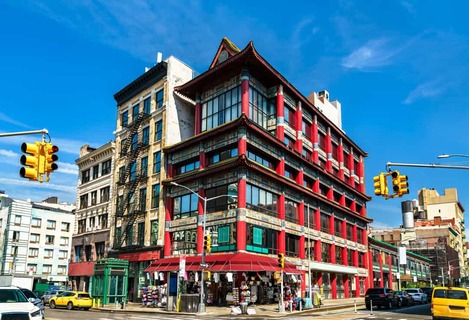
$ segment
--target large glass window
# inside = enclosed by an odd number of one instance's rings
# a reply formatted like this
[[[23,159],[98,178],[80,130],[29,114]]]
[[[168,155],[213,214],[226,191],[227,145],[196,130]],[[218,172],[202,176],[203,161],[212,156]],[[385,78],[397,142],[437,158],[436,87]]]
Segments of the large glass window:
[[[238,155],[238,149],[236,148],[231,148],[233,149],[228,149],[220,151],[221,150],[217,150],[216,153],[209,155],[209,164],[212,164],[217,163],[221,161],[235,157]]]
[[[290,257],[299,257],[299,245],[300,237],[296,235],[290,234],[286,234],[286,240],[285,238],[286,244],[285,242],[286,248],[286,255]]]
[[[150,113],[151,103],[151,97],[149,97],[144,100],[144,107],[143,112],[144,114],[148,114]]]
[[[322,213],[321,213],[320,217],[321,221],[321,231],[324,232],[329,233],[330,231],[330,216],[326,214]]]
[[[237,195],[228,185],[224,185],[215,188],[207,189],[206,194],[207,199],[213,198],[219,196],[221,197],[208,201],[206,205],[207,209],[207,213],[210,213],[220,211],[228,210],[230,205],[231,204],[236,202],[235,198],[228,196],[222,196],[225,195]]]
[[[128,125],[128,111],[126,111],[121,114],[121,126],[123,127],[127,127]]]
[[[261,155],[258,151],[254,151],[248,150],[247,153],[247,157],[252,160],[270,169],[275,170],[275,166],[268,158],[267,160],[267,156]]]
[[[136,121],[138,119],[139,113],[139,104],[138,104],[134,106],[133,105],[132,112],[132,121]]]
[[[101,171],[101,175],[105,175],[110,173],[111,171],[111,159],[107,160],[102,163]]]
[[[306,137],[308,141],[311,141],[311,124],[304,119],[302,121],[302,131],[303,137]]]
[[[291,126],[289,127],[295,128],[295,111],[291,109],[286,105],[284,105],[284,117],[285,123],[289,124]]]
[[[147,177],[148,173],[148,156],[146,156],[141,158],[141,176],[143,177]]]
[[[197,230],[188,230],[184,231],[173,232],[173,254],[192,254],[196,253],[197,234]]]
[[[249,89],[249,118],[263,128],[267,129],[268,121],[273,113],[274,105],[260,92],[251,86]]]
[[[163,105],[164,96],[164,92],[162,88],[161,90],[159,90],[156,94],[156,105],[159,110]]]
[[[197,195],[191,193],[182,196],[176,197],[173,200],[174,204],[173,209],[173,219],[179,219],[188,217],[197,216],[198,212],[198,201],[199,199]]]
[[[157,208],[158,208],[159,204],[160,186],[159,184],[156,184],[152,186],[152,190],[151,207],[152,209]]]
[[[247,183],[246,192],[246,202],[247,208],[267,214],[276,218],[277,214],[277,195],[263,189],[257,187]]]
[[[176,170],[176,174],[180,174],[195,170],[200,168],[200,164],[199,160],[195,160],[187,163],[177,165]]]
[[[298,204],[293,201],[287,199],[285,202],[285,220],[290,222],[297,223],[298,223]]]
[[[156,122],[155,123],[155,142],[158,141],[160,141],[162,138],[162,121],[160,120]]]
[[[248,224],[247,227],[247,232],[246,247],[247,251],[257,252],[262,253],[269,254],[274,254],[278,253],[276,243],[277,245],[277,232],[274,230],[264,228]]]
[[[135,133],[132,137],[131,148],[131,152],[135,152],[137,150],[138,144],[138,133]]]
[[[137,171],[137,165],[135,161],[134,161],[130,163],[130,168],[131,166],[130,173],[130,181],[134,181],[136,179]]]
[[[142,145],[147,146],[145,145],[149,145],[149,141],[150,127],[148,126],[144,128],[143,127],[142,134]]]
[[[238,86],[219,95],[207,101],[202,104],[202,126],[201,131],[206,131],[216,127],[239,117],[240,113],[241,103],[241,96],[240,87]]]
[[[321,249],[321,253],[322,261],[325,262],[331,262],[330,251],[330,249],[331,245],[323,242],[322,245]]]
[[[159,173],[161,170],[161,152],[159,151],[154,153],[153,154],[153,173]]]
[[[140,211],[145,211],[146,209],[146,201],[147,189],[145,188],[143,188],[139,190],[139,207]]]

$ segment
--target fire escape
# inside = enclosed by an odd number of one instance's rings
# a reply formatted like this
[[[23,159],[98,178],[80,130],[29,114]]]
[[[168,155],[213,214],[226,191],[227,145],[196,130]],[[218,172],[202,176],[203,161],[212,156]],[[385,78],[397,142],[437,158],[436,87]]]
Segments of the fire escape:
[[[117,220],[121,219],[121,235],[114,234],[114,247],[115,251],[121,249],[125,243],[127,247],[134,245],[134,224],[138,218],[145,215],[145,202],[141,202],[139,191],[139,185],[147,180],[147,167],[143,171],[139,162],[141,152],[149,148],[149,139],[143,142],[143,137],[139,134],[142,122],[151,116],[146,113],[139,113],[137,119],[127,126],[128,133],[121,149],[120,157],[125,159],[125,168],[123,172],[119,171],[119,179],[117,183],[118,187],[124,188],[123,199],[117,198],[116,211],[115,227],[117,231]]]

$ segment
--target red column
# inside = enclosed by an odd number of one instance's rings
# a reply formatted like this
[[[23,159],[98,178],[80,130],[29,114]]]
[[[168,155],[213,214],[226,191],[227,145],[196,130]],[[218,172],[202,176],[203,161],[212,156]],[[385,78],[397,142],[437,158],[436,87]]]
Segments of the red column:
[[[281,221],[285,219],[285,195],[283,192],[278,198],[278,205],[277,207],[278,217]],[[285,230],[283,226],[282,229],[279,234],[278,243],[278,251],[279,253],[283,253],[285,254],[286,245],[285,240],[286,242],[285,235]]]
[[[319,239],[318,239],[315,244],[314,249],[314,260],[321,262],[322,260],[321,249],[322,251],[322,241]]]
[[[332,172],[332,144],[331,131],[329,127],[327,130],[327,133],[325,138],[326,158],[327,156],[326,165],[326,170],[330,172]]]
[[[278,139],[283,142],[284,140],[284,103],[283,86],[279,84],[277,91],[276,107],[277,115],[277,125],[276,134]]]
[[[311,128],[312,132],[311,134],[311,138],[313,146],[312,158],[313,162],[317,164],[319,161],[319,154],[318,135],[318,131],[317,116],[314,116],[313,122]]]
[[[318,193],[320,192],[320,183],[319,178],[316,178],[316,179],[313,184],[313,189],[312,187],[313,192]]]
[[[277,166],[276,170],[277,174],[281,175],[282,176],[286,175],[285,174],[285,161],[283,156],[282,156]]]
[[[238,155],[246,155],[247,153],[247,144],[246,135],[244,132],[238,141]]]
[[[356,212],[356,200],[353,200],[351,204],[350,209],[351,210],[354,212]]]
[[[337,159],[339,166],[338,177],[343,180],[345,179],[344,170],[344,152],[342,142],[342,138],[341,138],[339,143],[337,151],[337,155],[338,159]]]
[[[305,217],[304,208],[304,201],[301,201],[298,207],[298,221],[300,226],[304,226],[305,224],[305,220],[304,215]],[[305,259],[305,236],[303,233],[300,237],[299,242],[299,249],[300,247],[299,258],[301,259]]]
[[[380,287],[384,287],[384,280],[383,265],[384,263],[383,258],[383,254],[381,251],[378,257],[380,272]]]
[[[167,166],[167,173],[166,171],[167,177],[168,179],[173,177],[173,165],[172,163],[168,163]]]
[[[301,102],[298,102],[297,109],[295,115],[295,129],[296,133],[295,150],[302,154],[302,146],[303,148],[302,139],[302,111]]]
[[[198,223],[197,228],[197,252],[198,254],[202,254],[203,250],[203,240],[204,236],[203,231],[203,223]],[[204,202],[203,200],[199,198],[198,205],[198,211],[199,221],[203,221],[204,209]],[[205,191],[203,188],[199,188],[199,194],[201,197],[205,197]]]
[[[321,231],[321,214],[319,209],[318,209],[314,211],[316,212],[314,214],[315,224],[315,228],[317,231]]]
[[[360,297],[360,278],[359,276],[355,276],[355,288],[354,297]]]
[[[333,194],[333,188],[334,187],[330,186],[327,192],[327,196],[326,194],[327,199],[332,200],[334,199]]]
[[[331,215],[329,218],[329,232],[331,235],[335,235],[335,226],[334,222],[335,220],[334,215]]]
[[[345,193],[343,193],[340,198],[339,200],[339,204],[342,206],[346,206],[346,200]]]
[[[237,251],[246,251],[246,244],[247,228],[245,220],[240,220],[240,215],[238,214],[236,238],[237,239],[236,243],[236,247]],[[241,178],[238,183],[238,210],[245,210],[246,206],[246,178]]]
[[[359,183],[358,190],[363,193],[365,193],[365,189],[364,174],[364,157],[362,156],[360,156],[360,160],[358,164],[358,173]]]
[[[199,163],[200,169],[204,169],[207,166],[206,157],[205,151],[204,153],[203,151],[199,153]]]
[[[389,284],[389,288],[393,288],[393,279],[392,266],[391,255],[388,254],[387,261],[387,262],[389,269],[389,280],[388,278]]]
[[[304,178],[304,173],[303,169],[300,169],[296,178],[296,182],[299,186],[303,186]]]
[[[194,130],[194,134],[196,135],[200,134],[201,130],[201,119],[202,109],[200,95],[198,94],[196,94],[195,116]]]
[[[363,205],[360,209],[360,210],[359,214],[363,216],[366,216],[366,207],[364,206]]]
[[[349,169],[350,174],[349,179],[349,184],[353,187],[355,187],[355,181],[354,176],[355,172],[354,167],[354,160],[353,149],[351,149],[348,157]]]
[[[343,274],[343,280],[344,292],[345,298],[350,298],[349,283],[349,276],[347,274]]]
[[[346,220],[343,220],[342,223],[342,237],[343,239],[347,239],[347,227],[346,229],[347,224]]]
[[[247,70],[243,70],[242,72],[241,79],[241,113],[244,113],[249,119],[249,74]]]
[[[337,275],[336,273],[332,273],[330,274],[331,284],[331,291],[332,299],[337,299]]]
[[[164,257],[170,256],[171,254],[172,243],[171,242],[171,235],[168,228],[165,228],[164,239],[164,244],[163,249],[164,247],[163,253]],[[172,220],[173,200],[170,196],[166,199],[165,218],[165,222],[169,222]]]

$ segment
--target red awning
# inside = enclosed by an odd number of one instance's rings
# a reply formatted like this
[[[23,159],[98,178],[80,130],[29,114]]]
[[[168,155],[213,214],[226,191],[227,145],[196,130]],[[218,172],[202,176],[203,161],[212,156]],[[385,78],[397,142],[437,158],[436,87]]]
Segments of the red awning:
[[[71,276],[93,276],[94,272],[94,262],[78,262],[74,263],[69,263],[68,270],[68,275]]]
[[[205,261],[208,265],[208,270],[220,272],[241,271],[279,271],[276,259],[268,256],[244,253],[238,253],[234,254],[212,254],[205,257]],[[160,259],[152,263],[145,271],[149,272],[158,271],[178,271],[180,258],[178,256],[173,258],[166,258]],[[201,261],[201,256],[186,256],[186,271],[201,271],[200,265]],[[295,274],[301,274],[303,271],[298,270],[294,264],[290,263],[285,263],[284,272]]]

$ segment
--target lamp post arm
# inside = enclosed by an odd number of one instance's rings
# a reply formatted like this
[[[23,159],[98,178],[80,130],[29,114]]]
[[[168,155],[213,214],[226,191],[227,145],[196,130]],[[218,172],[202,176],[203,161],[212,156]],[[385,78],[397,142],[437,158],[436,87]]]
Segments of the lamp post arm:
[[[195,191],[186,186],[179,184],[175,182],[171,182],[170,184],[174,186],[177,186],[185,189],[189,191],[195,195],[200,199],[204,201],[206,201],[206,198],[201,196]]]
[[[403,163],[399,163],[387,162],[386,165],[389,170],[391,166],[411,167],[415,167],[432,168],[454,169],[458,169],[469,170],[469,166],[463,166],[449,165],[431,164],[433,163],[427,164],[421,164]]]

